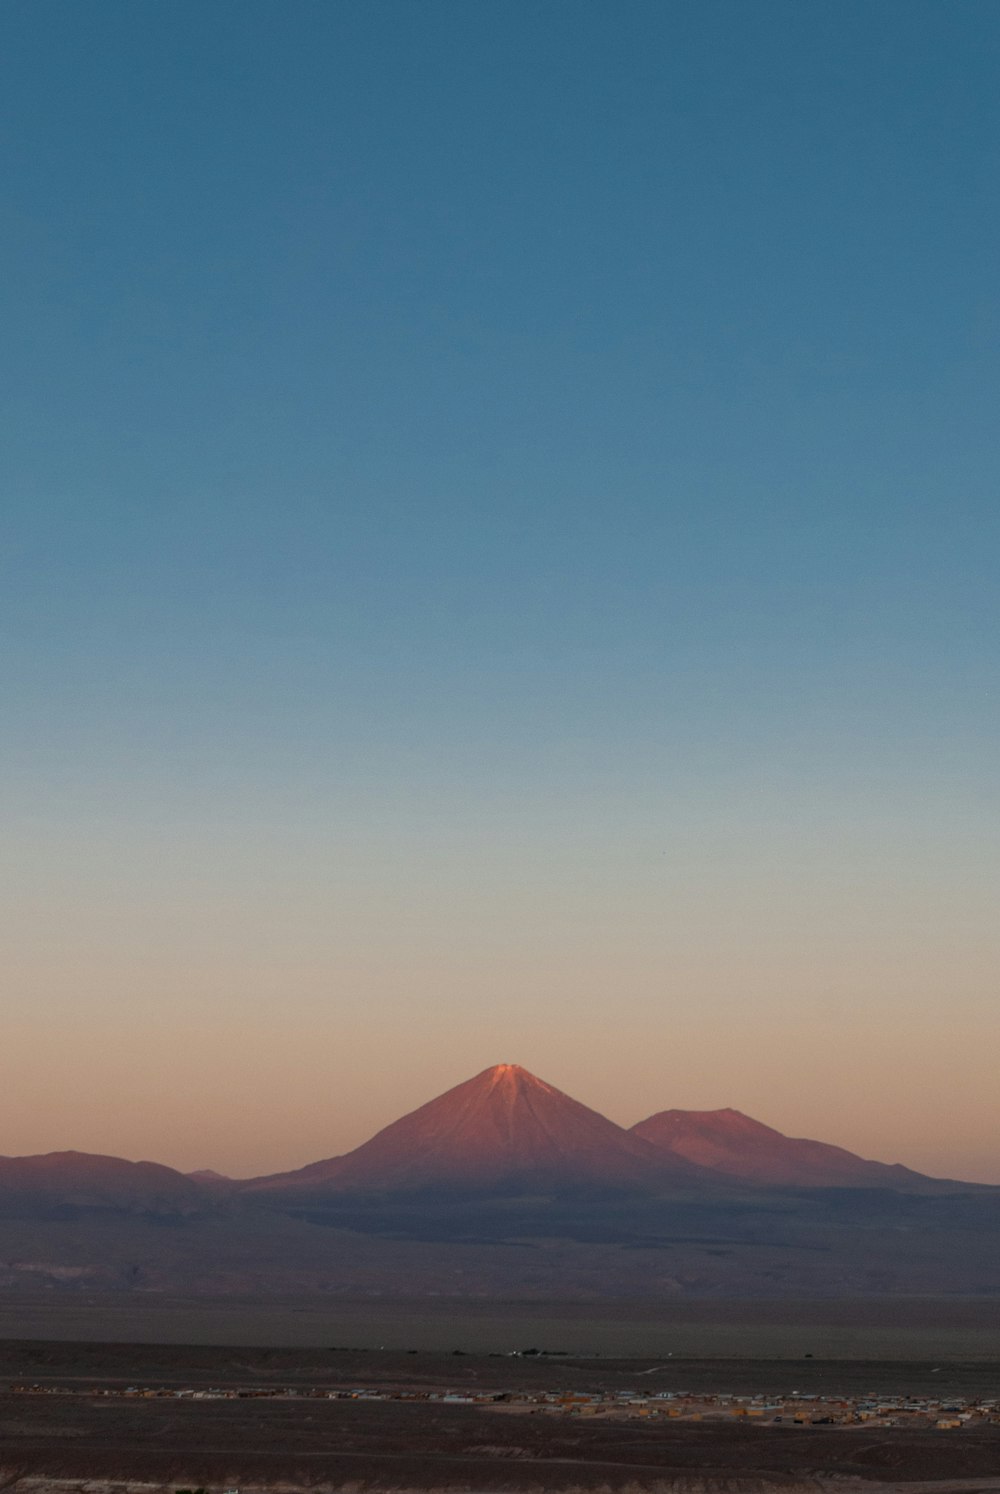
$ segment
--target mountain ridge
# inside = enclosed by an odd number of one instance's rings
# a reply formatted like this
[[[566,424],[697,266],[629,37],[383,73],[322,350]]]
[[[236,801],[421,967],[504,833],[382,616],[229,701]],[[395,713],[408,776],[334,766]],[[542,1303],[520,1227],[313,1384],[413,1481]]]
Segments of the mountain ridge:
[[[0,1156],[0,1210],[7,1213],[57,1208],[79,1210],[99,1209],[167,1215],[196,1212],[203,1206],[203,1192],[198,1183],[164,1164],[146,1161],[132,1161],[109,1155],[67,1150],[17,1157]]]
[[[955,1293],[1000,1295],[1000,1188],[930,1179],[898,1166],[869,1162],[839,1148],[788,1137],[738,1112],[661,1112],[629,1131],[516,1065],[495,1065],[388,1125],[353,1151],[282,1175],[240,1181],[204,1174],[193,1178],[160,1164],[75,1152],[0,1159],[0,1292],[115,1290],[251,1298],[302,1293],[571,1300],[680,1296],[797,1297]],[[660,1144],[639,1133],[656,1120]]]
[[[68,1150],[18,1157],[0,1156],[0,1197],[11,1192],[56,1196],[61,1189],[100,1193],[103,1189],[139,1199],[150,1193],[189,1201],[233,1191],[263,1191],[325,1187],[347,1191],[410,1190],[449,1184],[494,1186],[501,1182],[549,1182],[716,1185],[725,1181],[755,1187],[868,1187],[910,1192],[942,1187],[984,1189],[994,1185],[931,1177],[899,1163],[876,1162],[829,1143],[792,1137],[731,1107],[708,1110],[665,1109],[625,1128],[514,1063],[493,1065],[393,1121],[351,1151],[273,1174],[236,1180],[206,1167],[186,1174],[160,1163]]]
[[[898,1163],[884,1163],[867,1159],[838,1146],[805,1138],[792,1138],[732,1107],[708,1111],[671,1109],[658,1112],[633,1126],[631,1131],[674,1156],[681,1156],[722,1176],[757,1185],[804,1187],[885,1187],[902,1191],[924,1191],[978,1184],[959,1185],[953,1180],[930,1177]]]

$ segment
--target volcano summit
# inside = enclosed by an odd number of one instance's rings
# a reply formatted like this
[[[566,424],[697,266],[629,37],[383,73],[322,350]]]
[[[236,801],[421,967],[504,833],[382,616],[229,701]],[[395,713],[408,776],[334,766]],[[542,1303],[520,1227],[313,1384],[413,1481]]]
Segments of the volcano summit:
[[[649,1185],[660,1182],[696,1180],[708,1171],[623,1128],[515,1064],[502,1064],[486,1069],[389,1125],[351,1153],[320,1161],[293,1172],[256,1180],[251,1186],[258,1190],[328,1186],[338,1191],[395,1192],[447,1187]]]

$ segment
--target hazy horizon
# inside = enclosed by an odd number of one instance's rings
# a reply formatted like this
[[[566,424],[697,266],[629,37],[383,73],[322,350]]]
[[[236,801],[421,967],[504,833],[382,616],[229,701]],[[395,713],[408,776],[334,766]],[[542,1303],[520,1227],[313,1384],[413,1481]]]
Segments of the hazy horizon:
[[[365,0],[365,4],[31,0],[0,15],[0,109],[5,124],[0,579],[3,1028],[0,1155],[77,1148],[249,1176],[332,1156],[496,1060],[516,1061],[625,1126],[663,1108],[736,1108],[779,1129],[934,1174],[1000,1183],[1000,962],[998,292],[999,9],[985,0],[801,0],[526,4],[518,0]]]

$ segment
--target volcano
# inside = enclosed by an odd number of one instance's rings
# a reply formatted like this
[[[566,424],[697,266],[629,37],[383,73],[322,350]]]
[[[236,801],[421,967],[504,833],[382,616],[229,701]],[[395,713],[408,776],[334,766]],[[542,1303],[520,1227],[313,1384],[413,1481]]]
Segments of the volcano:
[[[944,1180],[930,1178],[900,1165],[867,1160],[840,1147],[808,1139],[792,1138],[732,1108],[707,1111],[664,1110],[633,1126],[632,1134],[661,1148],[665,1152],[732,1179],[764,1185],[804,1187],[889,1188],[909,1192],[935,1191],[953,1186]]]
[[[354,1296],[580,1300],[696,1296],[743,1298],[963,1294],[979,1296],[1000,1292],[1000,1189],[924,1177],[908,1169],[866,1160],[840,1148],[787,1136],[736,1111],[663,1111],[628,1131],[515,1064],[487,1069],[388,1126],[353,1152],[280,1175],[243,1181],[210,1176],[189,1177],[155,1164],[71,1152],[0,1160],[0,1293],[142,1291],[181,1297]]]
[[[679,1155],[669,1156],[645,1138],[628,1131],[515,1064],[500,1064],[485,1070],[392,1123],[349,1154],[318,1162],[289,1173],[252,1181],[253,1190],[293,1188],[393,1192],[454,1188],[626,1186],[696,1181],[711,1174]]]

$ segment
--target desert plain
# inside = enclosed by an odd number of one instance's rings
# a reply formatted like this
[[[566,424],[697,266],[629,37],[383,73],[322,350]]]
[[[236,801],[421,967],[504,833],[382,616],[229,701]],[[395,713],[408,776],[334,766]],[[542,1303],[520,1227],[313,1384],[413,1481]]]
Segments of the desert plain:
[[[121,1329],[117,1343],[58,1336],[72,1321],[73,1306],[7,1304],[0,1326],[6,1335],[14,1313],[34,1312],[30,1335],[0,1341],[0,1486],[20,1494],[175,1494],[179,1490],[268,1494],[445,1491],[449,1494],[592,1490],[607,1494],[752,1494],[756,1491],[811,1490],[829,1494],[1000,1494],[1000,1420],[985,1414],[946,1431],[932,1424],[829,1424],[821,1413],[832,1399],[871,1405],[912,1397],[942,1405],[984,1405],[1000,1396],[1000,1302],[950,1301],[629,1305],[507,1304],[384,1302],[270,1304],[263,1316],[248,1303],[217,1307],[188,1302],[121,1305],[104,1330]],[[755,1421],[727,1407],[689,1414],[704,1396],[801,1407],[801,1419]],[[161,1340],[170,1325],[189,1342],[141,1342],[156,1323]],[[222,1348],[205,1339],[242,1321],[242,1332]],[[668,1396],[686,1396],[683,1418],[667,1414]],[[600,1408],[584,1415],[578,1400],[588,1397]],[[201,1311],[201,1343],[188,1332]],[[96,1322],[92,1301],[75,1310]]]

